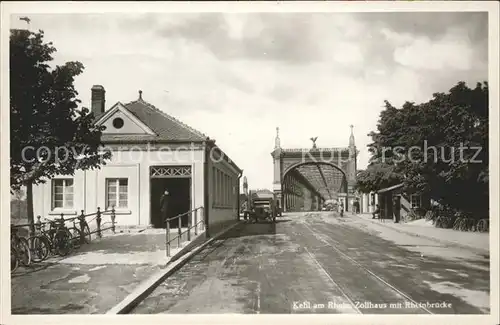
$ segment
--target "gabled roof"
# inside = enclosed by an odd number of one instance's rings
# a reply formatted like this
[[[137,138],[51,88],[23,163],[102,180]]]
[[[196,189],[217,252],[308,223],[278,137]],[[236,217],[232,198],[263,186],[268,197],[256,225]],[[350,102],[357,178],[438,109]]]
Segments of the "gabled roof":
[[[211,139],[201,132],[187,125],[170,115],[162,111],[151,104],[145,101],[140,97],[139,99],[125,104],[117,103],[123,107],[155,134],[136,134],[102,133],[101,140],[102,144],[117,143],[153,143],[157,142],[161,143],[176,142],[203,142],[207,141],[209,148],[215,149],[221,151],[224,160],[236,169],[240,173],[244,172],[215,144],[215,140]],[[101,123],[109,111],[107,111],[94,118],[96,123]]]
[[[209,140],[206,135],[192,128],[157,108],[153,105],[141,99],[139,99],[123,105],[128,111],[153,131],[156,135],[126,134],[108,134],[104,133],[102,136],[102,142],[113,141],[148,141],[146,142],[155,141],[166,142],[170,141],[175,142],[199,142]],[[106,114],[101,114],[96,119],[97,122],[101,118]]]

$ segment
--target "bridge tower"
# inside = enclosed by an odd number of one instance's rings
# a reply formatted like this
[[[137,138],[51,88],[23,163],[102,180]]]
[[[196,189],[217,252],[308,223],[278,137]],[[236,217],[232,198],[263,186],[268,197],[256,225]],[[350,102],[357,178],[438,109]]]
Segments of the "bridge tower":
[[[273,193],[274,192],[279,207],[283,207],[282,194],[282,172],[281,174],[282,164],[281,158],[282,152],[279,134],[279,127],[276,127],[276,131],[275,144],[274,149],[272,153],[274,168]]]

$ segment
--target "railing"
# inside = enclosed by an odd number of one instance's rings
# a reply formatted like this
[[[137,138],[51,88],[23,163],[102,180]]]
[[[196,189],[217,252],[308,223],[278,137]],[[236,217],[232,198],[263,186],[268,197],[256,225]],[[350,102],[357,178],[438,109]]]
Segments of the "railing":
[[[335,148],[295,148],[291,149],[283,148],[282,151],[285,152],[308,152],[312,151],[327,152],[340,152],[347,151],[350,149],[347,147],[337,147]]]
[[[114,234],[116,231],[116,212],[113,206],[110,210],[100,211],[100,207],[97,207],[97,212],[85,215],[84,210],[81,210],[81,214],[75,217],[65,218],[63,213],[60,214],[60,218],[57,218],[52,220],[45,218],[43,218],[49,220],[42,223],[40,214],[37,216],[37,220],[34,224],[35,234],[29,234],[34,235],[41,232],[44,225],[49,224],[53,222],[58,223],[61,225],[65,225],[68,222],[78,219],[80,228],[82,234],[86,223],[88,225],[90,230],[90,223],[95,220],[97,225],[97,227],[94,231],[90,231],[90,234],[97,234],[98,238],[102,238],[102,233],[107,230],[111,230]],[[30,224],[18,224],[10,226],[13,228],[19,228],[30,227]],[[110,221],[102,223],[102,217],[105,213],[110,215]],[[80,236],[80,240],[83,244],[85,238],[83,235]],[[103,225],[110,224],[112,225],[107,228],[102,228]],[[95,217],[90,220],[86,222],[86,219],[91,217]]]
[[[180,248],[182,236],[183,234],[187,233],[187,241],[191,241],[191,229],[194,228],[194,232],[195,236],[198,235],[199,225],[202,225],[201,229],[202,231],[204,226],[203,211],[204,207],[200,207],[178,215],[174,217],[165,219],[166,225],[166,253],[167,257],[171,257],[171,242],[177,239],[178,243],[178,247]],[[178,219],[178,227],[177,236],[170,238],[170,221]],[[188,215],[188,226],[186,230],[182,232],[182,217]],[[194,216],[194,226],[191,216],[192,213]],[[198,221],[198,212],[200,212],[200,221]]]

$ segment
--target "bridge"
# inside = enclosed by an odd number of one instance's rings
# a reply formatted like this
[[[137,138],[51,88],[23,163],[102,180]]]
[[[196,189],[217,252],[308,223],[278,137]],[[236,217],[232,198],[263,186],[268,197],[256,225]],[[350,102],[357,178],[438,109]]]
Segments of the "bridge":
[[[357,153],[353,131],[352,124],[348,147],[328,148],[317,148],[316,143],[317,137],[311,139],[313,143],[312,148],[282,148],[279,133],[279,128],[276,129],[275,147],[272,153],[274,168],[273,190],[280,205],[285,212],[300,211],[318,211],[326,201],[342,202],[347,212],[351,209],[350,204],[351,199],[354,195],[354,187],[356,179],[356,169]]]

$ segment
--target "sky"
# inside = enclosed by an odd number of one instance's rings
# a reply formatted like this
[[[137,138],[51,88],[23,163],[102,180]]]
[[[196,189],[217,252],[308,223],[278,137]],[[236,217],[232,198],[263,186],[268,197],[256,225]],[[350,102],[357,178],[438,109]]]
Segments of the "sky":
[[[90,107],[90,88],[96,84],[105,86],[107,109],[119,101],[124,103],[138,99],[138,90],[143,90],[143,99],[212,138],[243,171],[251,188],[272,188],[273,174],[272,153],[277,126],[280,128],[281,147],[286,148],[311,148],[310,137],[317,137],[317,147],[347,147],[352,123],[359,155],[358,169],[365,168],[370,157],[366,147],[372,140],[367,134],[375,130],[385,99],[397,107],[406,101],[421,102],[429,100],[434,92],[445,92],[460,80],[473,84],[488,80],[487,56],[488,52],[487,13],[446,12],[366,13],[256,13],[66,14],[30,14],[30,29],[45,31],[45,41],[52,41],[57,50],[54,56],[56,65],[71,61],[82,61],[86,70],[74,81],[83,106]],[[27,24],[16,16],[12,16],[11,28],[26,28]]]

